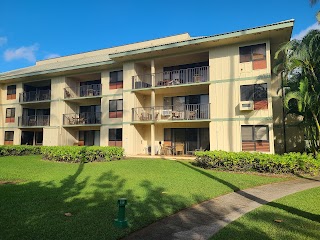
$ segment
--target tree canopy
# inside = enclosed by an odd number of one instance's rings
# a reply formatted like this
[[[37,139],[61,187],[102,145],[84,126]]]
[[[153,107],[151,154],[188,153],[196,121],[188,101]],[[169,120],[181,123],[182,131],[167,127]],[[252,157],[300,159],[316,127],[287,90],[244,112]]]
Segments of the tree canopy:
[[[320,129],[320,30],[312,30],[301,40],[294,39],[282,45],[276,53],[275,58],[279,61],[274,70],[276,73],[280,73],[287,88],[288,89],[284,99],[284,104],[288,110],[288,114],[293,114],[303,116],[303,126],[305,130],[305,136],[310,144],[310,149],[315,155],[319,151]]]

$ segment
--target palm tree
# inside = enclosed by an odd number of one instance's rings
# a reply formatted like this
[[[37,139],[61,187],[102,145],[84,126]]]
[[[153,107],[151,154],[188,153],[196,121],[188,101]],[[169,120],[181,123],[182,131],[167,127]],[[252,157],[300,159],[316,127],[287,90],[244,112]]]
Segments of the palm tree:
[[[301,40],[292,40],[280,47],[275,56],[279,61],[274,70],[277,73],[281,73],[284,81],[289,88],[289,92],[286,95],[284,101],[285,106],[289,109],[289,113],[302,116],[307,138],[312,141],[312,151],[316,154],[319,149],[320,137],[320,31],[316,30],[312,30]]]
[[[314,5],[319,1],[317,0],[309,0],[309,1],[312,6]]]
[[[309,0],[309,1],[311,5],[312,6],[313,6],[318,2],[320,1],[316,0]],[[319,10],[316,16],[318,23],[320,23],[320,12]]]

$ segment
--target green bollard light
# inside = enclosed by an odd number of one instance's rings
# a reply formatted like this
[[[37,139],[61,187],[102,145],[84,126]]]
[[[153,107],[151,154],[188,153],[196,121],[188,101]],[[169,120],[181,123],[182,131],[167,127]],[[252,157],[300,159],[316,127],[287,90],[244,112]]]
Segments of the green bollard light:
[[[128,223],[126,218],[125,217],[125,207],[127,203],[127,199],[125,198],[119,198],[118,201],[119,210],[118,211],[118,218],[114,220],[115,222],[115,226],[119,227],[120,228],[124,228],[128,227]]]

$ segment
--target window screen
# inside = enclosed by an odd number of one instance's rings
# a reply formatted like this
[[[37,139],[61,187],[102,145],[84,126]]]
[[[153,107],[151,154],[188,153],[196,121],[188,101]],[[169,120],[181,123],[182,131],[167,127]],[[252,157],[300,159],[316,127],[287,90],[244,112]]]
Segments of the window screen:
[[[267,141],[268,139],[268,127],[266,126],[255,126],[255,140],[260,140]]]
[[[5,141],[13,141],[14,135],[14,131],[5,131]]]
[[[241,126],[241,129],[242,141],[251,141],[255,140],[253,138],[253,130],[252,126]]]
[[[253,100],[254,90],[254,85],[244,85],[240,86],[241,97],[241,101],[249,101]]]

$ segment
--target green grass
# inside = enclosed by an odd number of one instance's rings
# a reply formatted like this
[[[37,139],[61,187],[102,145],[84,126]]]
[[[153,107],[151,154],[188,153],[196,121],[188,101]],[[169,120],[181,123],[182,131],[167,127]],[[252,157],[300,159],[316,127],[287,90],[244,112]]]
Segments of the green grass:
[[[266,239],[277,239],[281,240],[286,239],[298,240],[305,239],[312,239],[316,240],[320,239],[320,187],[318,187],[287,196],[278,200],[261,207],[247,214],[228,225],[216,234],[212,239],[216,240],[227,239],[234,239],[235,235],[237,240],[244,240],[257,239],[261,240]],[[274,220],[283,220],[279,223],[275,222]]]
[[[286,180],[285,178],[211,171],[194,167],[190,163],[166,160],[127,160],[99,163],[77,164],[44,161],[40,160],[40,156],[24,156],[20,157],[0,157],[0,181],[19,181],[15,184],[0,184],[0,239],[116,239],[188,206],[230,192],[268,183]],[[117,213],[117,200],[120,196],[128,198],[127,215],[130,226],[124,230],[118,229],[112,225]],[[73,213],[70,218],[63,215],[67,212]]]

